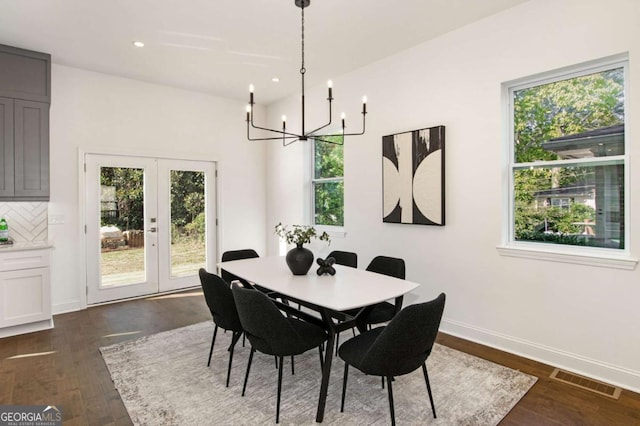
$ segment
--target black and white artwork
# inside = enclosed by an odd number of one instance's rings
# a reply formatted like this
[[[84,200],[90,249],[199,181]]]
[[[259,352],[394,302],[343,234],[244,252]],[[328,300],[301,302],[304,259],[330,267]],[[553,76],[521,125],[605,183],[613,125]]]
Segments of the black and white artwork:
[[[382,137],[383,151],[383,222],[396,223],[435,225],[441,226],[445,225],[444,204],[444,156],[445,126],[437,126],[429,128],[386,136]]]

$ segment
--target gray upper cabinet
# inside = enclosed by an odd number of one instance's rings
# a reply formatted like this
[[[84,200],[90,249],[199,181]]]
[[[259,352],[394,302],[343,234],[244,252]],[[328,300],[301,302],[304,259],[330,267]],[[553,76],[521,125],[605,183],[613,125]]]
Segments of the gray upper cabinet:
[[[49,199],[49,104],[31,101],[15,100],[14,107],[14,171],[15,175],[14,182],[14,197],[24,199]]]
[[[0,154],[0,201],[49,201],[49,108],[51,91],[50,84],[50,55],[6,46],[0,44]]]
[[[0,96],[5,97],[50,103],[51,99],[51,89],[50,85],[51,77],[51,58],[49,54],[35,52],[4,45],[0,45],[0,89]]]
[[[13,99],[4,98],[0,98],[0,153],[2,153],[2,158],[0,161],[0,197],[13,196],[14,192],[14,112]]]

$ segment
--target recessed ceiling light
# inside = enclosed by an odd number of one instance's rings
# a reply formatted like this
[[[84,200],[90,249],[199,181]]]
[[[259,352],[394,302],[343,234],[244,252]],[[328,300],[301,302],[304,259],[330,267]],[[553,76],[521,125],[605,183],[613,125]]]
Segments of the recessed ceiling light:
[[[133,41],[132,44],[136,47],[141,48],[145,46],[145,44],[143,42],[139,41]]]
[[[280,81],[281,80],[277,77],[273,77],[272,79],[273,80],[271,81],[276,83]]]

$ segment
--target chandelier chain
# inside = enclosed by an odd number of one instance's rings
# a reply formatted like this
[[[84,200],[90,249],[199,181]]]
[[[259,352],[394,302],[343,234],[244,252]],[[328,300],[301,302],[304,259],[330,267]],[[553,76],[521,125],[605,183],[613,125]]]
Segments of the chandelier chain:
[[[304,52],[305,54],[304,45],[305,47],[304,38],[304,4],[301,8],[301,16],[302,14],[301,23],[301,66],[300,73],[303,74],[306,72],[305,65],[305,57]]]

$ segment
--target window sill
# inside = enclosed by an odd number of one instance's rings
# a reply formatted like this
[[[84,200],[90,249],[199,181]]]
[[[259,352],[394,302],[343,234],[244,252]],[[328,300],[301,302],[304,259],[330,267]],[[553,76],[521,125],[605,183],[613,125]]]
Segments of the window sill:
[[[527,245],[504,245],[495,247],[501,256],[515,257],[546,261],[568,263],[598,267],[602,267],[626,270],[634,270],[638,262],[638,259],[622,254],[595,253],[569,250],[564,251],[544,248],[531,247]]]
[[[333,239],[334,238],[345,238],[347,234],[345,229],[343,227],[331,226],[315,225],[316,230],[320,232],[320,233],[325,232]]]

